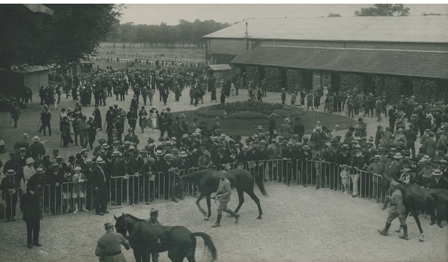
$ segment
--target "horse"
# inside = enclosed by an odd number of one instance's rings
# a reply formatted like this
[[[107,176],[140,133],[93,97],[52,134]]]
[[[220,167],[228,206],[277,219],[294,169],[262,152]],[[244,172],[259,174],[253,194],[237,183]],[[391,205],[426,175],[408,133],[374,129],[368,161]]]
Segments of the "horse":
[[[208,169],[194,172],[181,176],[182,181],[193,183],[198,186],[200,194],[196,202],[199,209],[204,216],[204,220],[208,220],[211,216],[211,202],[210,197],[212,193],[217,191],[218,189],[220,178],[220,172],[226,172],[225,175],[230,182],[232,188],[236,188],[238,193],[239,203],[238,207],[234,211],[236,214],[244,203],[244,192],[246,192],[255,202],[258,208],[259,214],[257,219],[261,219],[263,214],[259,199],[254,192],[254,178],[255,176],[255,181],[263,195],[267,196],[264,186],[263,179],[257,174],[253,176],[250,172],[244,169],[239,168],[228,171],[219,171]],[[206,196],[208,212],[207,214],[200,205],[200,201]]]
[[[136,262],[150,262],[150,253],[168,251],[168,256],[172,262],[182,262],[185,257],[191,262],[195,262],[196,236],[202,237],[206,246],[211,253],[213,261],[217,259],[217,250],[211,238],[208,234],[201,232],[192,232],[185,227],[181,226],[165,226],[153,225],[146,220],[137,218],[129,214],[123,214],[119,217],[114,216],[116,222],[115,227],[117,232],[126,237],[129,232],[128,241],[133,250],[134,255]]]
[[[438,216],[438,220],[441,219],[442,213],[444,209],[448,207],[448,190],[444,189],[423,189],[416,185],[408,184],[404,183],[403,181],[397,180],[398,183],[397,188],[401,190],[403,194],[403,203],[405,207],[405,220],[410,212],[416,222],[420,232],[420,237],[419,241],[422,242],[424,241],[424,235],[418,215],[417,211],[421,210],[425,210],[429,211],[431,215],[434,215],[434,209],[437,209]],[[384,190],[388,190],[390,183],[393,179],[389,176],[383,175],[383,178],[380,182],[380,186]]]

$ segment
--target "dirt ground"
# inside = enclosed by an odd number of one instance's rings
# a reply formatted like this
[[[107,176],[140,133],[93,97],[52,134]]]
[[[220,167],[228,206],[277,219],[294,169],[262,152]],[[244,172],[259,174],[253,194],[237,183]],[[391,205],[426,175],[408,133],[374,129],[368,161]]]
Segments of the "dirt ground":
[[[106,217],[95,216],[93,212],[47,217],[41,222],[41,248],[26,249],[26,227],[24,221],[5,224],[1,223],[0,257],[5,261],[97,261],[94,252],[97,240],[104,233],[103,224],[114,220],[113,215],[129,213],[140,218],[149,218],[149,211],[152,207],[159,210],[159,221],[164,225],[182,225],[194,232],[204,232],[210,235],[218,251],[218,261],[262,262],[267,261],[446,261],[448,254],[448,225],[441,229],[436,226],[429,226],[429,219],[421,218],[425,233],[426,241],[421,244],[418,240],[419,236],[417,227],[412,217],[407,220],[409,226],[410,240],[401,240],[394,231],[399,225],[398,221],[393,221],[389,237],[382,236],[375,232],[377,228],[383,227],[387,212],[381,210],[381,205],[369,200],[351,197],[345,194],[324,189],[318,190],[308,187],[267,184],[268,197],[263,197],[257,188],[256,193],[260,198],[264,213],[262,220],[257,220],[258,211],[254,202],[246,195],[246,201],[239,213],[241,217],[239,223],[235,224],[233,218],[223,216],[221,228],[210,228],[216,218],[217,203],[212,202],[212,216],[210,221],[203,221],[201,215],[195,205],[195,198],[188,197],[178,203],[165,202],[114,209]],[[202,241],[199,237],[196,252],[196,261],[211,261],[210,254],[206,252]],[[229,207],[234,209],[237,204],[236,192],[233,192]],[[131,250],[123,251],[128,261],[135,261]],[[166,251],[160,255],[160,262],[169,261]],[[201,204],[205,208],[205,200]]]

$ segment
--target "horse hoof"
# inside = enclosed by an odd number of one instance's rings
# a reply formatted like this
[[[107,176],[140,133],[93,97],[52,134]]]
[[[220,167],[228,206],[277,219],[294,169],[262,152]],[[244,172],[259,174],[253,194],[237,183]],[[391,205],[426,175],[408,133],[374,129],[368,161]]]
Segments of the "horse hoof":
[[[262,219],[262,217],[260,216],[258,216],[257,219]]]
[[[204,217],[204,221],[209,221],[209,218],[208,217]]]
[[[419,242],[424,242],[424,239],[419,239]]]

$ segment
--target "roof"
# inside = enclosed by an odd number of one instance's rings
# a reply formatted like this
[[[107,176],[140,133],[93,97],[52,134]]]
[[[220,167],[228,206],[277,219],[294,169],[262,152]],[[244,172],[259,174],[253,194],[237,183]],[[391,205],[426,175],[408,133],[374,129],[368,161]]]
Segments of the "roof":
[[[22,73],[29,73],[43,71],[47,71],[50,69],[40,66],[36,66],[38,67],[33,67],[21,69],[18,69],[12,70],[13,72]]]
[[[394,75],[448,79],[448,52],[424,51],[409,51],[366,49],[319,48],[305,47],[283,47],[261,46],[241,54],[230,62],[234,64],[258,65],[278,67],[295,68],[336,71]]]
[[[210,65],[208,66],[212,69],[210,70],[217,71],[232,70],[232,67],[230,65],[226,64],[218,64],[214,65]]]
[[[248,23],[248,37],[254,39],[308,40],[331,41],[365,41],[388,42],[408,42],[431,43],[448,43],[448,16],[405,16],[401,17],[336,17],[314,18],[280,18],[250,19],[228,27],[205,36],[204,38],[245,38],[245,24]]]

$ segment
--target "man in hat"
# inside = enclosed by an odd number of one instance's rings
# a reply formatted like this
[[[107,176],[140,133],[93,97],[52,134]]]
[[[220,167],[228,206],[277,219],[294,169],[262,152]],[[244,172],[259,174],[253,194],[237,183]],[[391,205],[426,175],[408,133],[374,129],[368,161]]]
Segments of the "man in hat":
[[[29,180],[36,172],[36,171],[33,165],[35,161],[34,160],[34,159],[30,157],[26,159],[26,164],[24,168],[23,166],[23,176],[20,180],[22,192],[24,192],[26,191],[26,187]]]
[[[405,208],[403,204],[403,198],[402,191],[397,187],[399,183],[393,180],[391,181],[390,186],[392,193],[391,197],[387,196],[390,200],[391,205],[388,216],[386,222],[385,228],[382,230],[378,229],[378,232],[382,235],[387,236],[391,223],[394,219],[398,217],[400,221],[401,226],[404,230],[404,234],[402,236],[398,236],[402,239],[408,240],[409,239],[407,231],[407,226],[405,220]]]
[[[123,141],[127,141],[131,142],[134,146],[137,146],[140,142],[140,141],[137,136],[134,132],[134,129],[132,128],[128,128],[128,133],[125,137]]]
[[[371,177],[372,184],[371,189],[372,194],[371,197],[376,198],[379,196],[379,189],[378,184],[384,172],[384,166],[380,164],[380,162],[381,156],[377,154],[373,156],[373,161],[369,166],[367,169]]]
[[[157,209],[151,208],[150,213],[150,217],[147,221],[151,224],[157,226],[161,226],[160,222],[158,220],[159,212]],[[157,252],[153,252],[155,253],[151,253],[152,261],[154,262],[158,262],[159,257],[159,253]]]
[[[13,102],[11,105],[10,112],[11,118],[14,122],[14,128],[18,128],[17,127],[18,120],[22,112],[20,109],[20,108],[17,103]]]
[[[30,250],[33,246],[42,246],[39,242],[40,222],[42,218],[42,212],[40,208],[40,198],[37,191],[38,184],[38,180],[30,180],[27,186],[27,190],[25,194],[21,198],[20,204],[20,208],[23,214],[23,219],[26,223],[27,227],[27,246]]]
[[[30,147],[28,141],[28,134],[26,133],[24,133],[21,135],[21,139],[16,142],[14,146],[15,152],[16,152],[21,148],[25,148],[28,152]]]
[[[429,188],[440,189],[448,189],[448,180],[444,177],[443,176],[443,172],[439,169],[435,169],[430,179],[429,184]],[[443,212],[447,210],[445,210],[438,208],[437,211],[437,223],[440,228],[443,228],[442,224],[441,224],[443,216]],[[433,209],[430,214],[431,216],[431,221],[430,225],[436,224],[435,223],[435,217]]]
[[[140,193],[140,187],[143,187],[144,183],[143,184],[143,179],[140,175],[139,177],[139,172],[143,166],[144,165],[144,161],[142,157],[140,155],[140,149],[136,149],[132,152],[132,156],[130,158],[128,166],[129,168],[129,173],[130,175],[134,175],[130,180],[131,185],[132,187],[130,190],[130,197],[129,201],[131,205],[132,204],[134,203],[138,204],[138,201]]]
[[[229,159],[227,154],[226,153],[224,148],[220,147],[219,149],[218,147],[218,152],[214,158],[213,161],[213,163],[216,167],[218,171],[227,169],[226,168],[226,165],[229,163]]]
[[[6,216],[6,222],[15,221],[16,210],[16,206],[18,198],[18,195],[17,188],[19,188],[19,184],[16,178],[16,172],[12,169],[10,169],[5,172],[6,177],[2,179],[0,186],[0,190],[2,191],[2,199],[5,201],[6,205],[6,210],[5,208]]]
[[[95,252],[96,256],[100,257],[100,262],[126,262],[125,258],[121,251],[121,244],[128,250],[131,248],[128,242],[123,236],[124,235],[114,232],[114,224],[110,222],[104,224],[106,232],[97,242],[97,246]]]
[[[31,156],[35,159],[37,159],[40,155],[44,155],[46,152],[45,148],[43,143],[40,142],[40,138],[38,136],[34,136],[33,139],[33,144],[30,145]]]
[[[102,216],[110,212],[107,211],[108,191],[106,186],[108,179],[108,175],[105,170],[105,161],[100,157],[98,157],[94,166],[93,167],[91,177],[91,182],[94,192],[95,210],[96,214]]]
[[[45,137],[46,135],[46,128],[48,128],[49,135],[50,137],[52,132],[51,129],[51,122],[50,124],[51,118],[51,114],[48,109],[48,106],[46,105],[44,105],[44,110],[41,114],[41,123],[42,121],[41,131],[42,129]]]
[[[283,124],[281,124],[280,129],[279,135],[286,139],[289,139],[292,131],[289,118],[285,118],[283,122]]]
[[[223,211],[230,214],[234,217],[235,217],[235,223],[237,223],[240,216],[240,215],[235,213],[229,209],[227,208],[227,204],[230,200],[231,190],[231,186],[230,181],[226,178],[225,173],[226,172],[220,172],[220,181],[218,187],[218,189],[214,198],[214,199],[219,201],[218,212],[218,216],[216,222],[212,227],[214,228],[220,226],[220,222],[222,217],[222,213]]]

